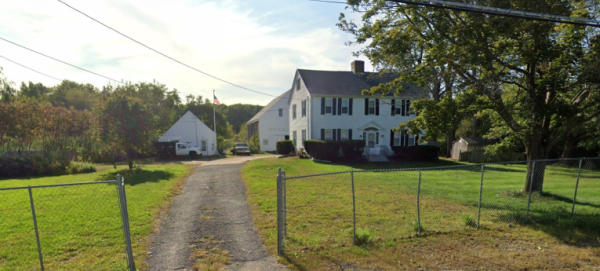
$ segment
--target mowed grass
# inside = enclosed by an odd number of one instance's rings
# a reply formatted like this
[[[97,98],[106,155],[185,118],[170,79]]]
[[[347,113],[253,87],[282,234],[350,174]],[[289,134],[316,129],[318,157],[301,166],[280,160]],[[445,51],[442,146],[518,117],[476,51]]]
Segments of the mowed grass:
[[[354,173],[357,227],[366,243],[360,246],[353,245],[352,232],[352,199],[350,173],[291,180],[287,180],[287,237],[285,262],[300,270],[361,268],[366,269],[414,269],[421,268],[444,269],[587,269],[600,268],[600,170],[591,170],[591,164],[584,167],[580,180],[575,216],[570,216],[577,169],[563,165],[546,165],[544,194],[532,194],[530,223],[525,223],[528,195],[522,192],[526,174],[525,164],[513,165],[488,165],[485,170],[482,194],[481,229],[475,230],[482,167],[473,165],[458,169],[422,171],[420,192],[421,236],[417,236],[417,190],[419,173],[414,171]],[[243,176],[256,225],[271,253],[276,254],[276,176],[278,167],[285,170],[287,177],[310,174],[377,167],[372,165],[343,165],[325,164],[294,158],[262,159],[249,162],[243,169]],[[385,167],[424,167],[453,164],[447,160],[434,163],[409,163],[390,165]]]
[[[96,184],[90,185],[32,189],[44,263],[46,270],[127,270],[127,265],[120,209],[116,186],[112,184]],[[114,179],[117,171],[124,175],[134,256],[137,269],[146,270],[145,262],[149,236],[156,224],[154,221],[161,209],[167,206],[170,196],[176,193],[190,171],[189,167],[177,164],[157,164],[155,165],[144,165],[130,173],[122,166],[116,170],[100,167],[97,173],[23,179],[0,180],[0,187],[14,187],[96,181]],[[39,270],[39,263],[28,190],[20,190],[0,191],[0,270]]]

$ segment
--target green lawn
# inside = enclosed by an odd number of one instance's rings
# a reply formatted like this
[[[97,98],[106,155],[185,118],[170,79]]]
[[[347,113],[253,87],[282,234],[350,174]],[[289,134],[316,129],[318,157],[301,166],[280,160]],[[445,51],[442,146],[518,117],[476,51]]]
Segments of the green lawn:
[[[46,270],[125,270],[127,265],[119,205],[115,185],[103,184],[33,189],[33,194],[45,266]],[[149,235],[155,225],[154,221],[160,210],[166,206],[171,195],[175,193],[185,177],[191,172],[187,166],[174,164],[144,165],[139,169],[130,174],[122,168],[117,169],[125,176],[127,198],[134,255],[137,267],[144,270]],[[39,270],[39,264],[28,193],[27,190],[0,191],[0,270]],[[105,169],[95,173],[23,179],[0,180],[0,187],[55,184],[79,182],[91,182],[101,180],[114,179],[115,170],[98,167]]]
[[[490,165],[485,169],[481,218],[482,229],[478,231],[466,225],[477,221],[477,206],[481,176],[480,166],[474,165],[460,169],[423,171],[421,177],[421,221],[423,236],[416,239],[416,195],[418,180],[418,171],[354,173],[357,227],[371,240],[366,246],[352,246],[352,194],[349,174],[334,175],[287,181],[288,233],[286,248],[287,262],[299,269],[325,269],[354,266],[389,269],[400,266],[410,269],[422,267],[435,268],[478,268],[482,266],[495,266],[503,269],[548,268],[548,260],[558,261],[551,268],[583,268],[600,265],[600,231],[600,170],[582,170],[575,216],[570,218],[571,203],[576,177],[576,169],[557,164],[547,166],[545,174],[544,194],[534,194],[531,206],[531,223],[524,224],[528,195],[521,193],[526,174],[524,165]],[[277,168],[281,167],[290,176],[356,169],[373,168],[373,165],[343,165],[325,164],[294,158],[279,159],[262,159],[249,162],[243,169],[243,175],[256,224],[271,252],[275,253],[276,237],[275,223],[276,209],[276,192],[275,179]],[[437,163],[424,163],[392,165],[386,167],[417,167],[447,165],[453,162],[441,161]],[[545,244],[549,247],[548,258],[536,256]],[[478,240],[475,245],[465,247],[471,240]],[[507,246],[500,257],[498,247]],[[451,248],[444,247],[453,243],[457,244]],[[509,245],[505,240],[514,240]],[[490,252],[482,254],[487,248]]]

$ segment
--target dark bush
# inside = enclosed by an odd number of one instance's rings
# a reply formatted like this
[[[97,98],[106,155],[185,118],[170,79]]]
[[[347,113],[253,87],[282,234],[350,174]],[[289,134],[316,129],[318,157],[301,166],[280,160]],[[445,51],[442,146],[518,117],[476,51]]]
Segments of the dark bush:
[[[304,144],[306,151],[314,158],[319,160],[334,161],[344,161],[357,160],[361,158],[362,153],[364,149],[364,141],[359,140],[337,141],[306,140]]]
[[[278,154],[286,155],[294,152],[294,148],[293,141],[291,140],[281,140],[276,143],[276,150]]]
[[[419,146],[397,147],[395,146],[391,148],[395,152],[394,159],[409,161],[437,161],[438,159],[440,149],[438,146],[426,145],[417,145]]]
[[[95,167],[91,164],[86,163],[72,162],[67,159],[62,155],[50,154],[46,154],[39,152],[29,152],[27,153],[17,153],[5,154],[0,157],[0,178],[11,178],[18,177],[41,176],[69,174],[88,172],[92,172],[95,171]]]

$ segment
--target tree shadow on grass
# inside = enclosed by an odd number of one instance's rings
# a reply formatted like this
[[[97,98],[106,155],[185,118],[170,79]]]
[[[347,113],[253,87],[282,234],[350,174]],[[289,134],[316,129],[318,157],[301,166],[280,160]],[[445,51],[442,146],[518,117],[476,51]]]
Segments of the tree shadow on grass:
[[[113,171],[100,175],[97,180],[116,180],[116,174],[119,174],[124,177],[125,184],[130,185],[135,185],[148,182],[157,182],[170,179],[174,177],[174,174],[170,172],[162,170],[149,170],[140,168],[130,171],[125,169],[117,171]]]
[[[564,206],[552,206],[545,208],[531,208],[528,221],[525,206],[517,207],[504,205],[488,204],[483,204],[482,208],[490,210],[499,210],[492,220],[499,223],[509,223],[516,224],[544,232],[556,238],[566,244],[579,247],[600,247],[600,209],[599,205],[578,201],[576,205],[584,205],[599,209],[593,211],[588,211],[575,214],[571,217],[571,209]],[[551,200],[562,201],[568,203],[572,203],[572,199],[548,193],[544,193],[539,196]]]

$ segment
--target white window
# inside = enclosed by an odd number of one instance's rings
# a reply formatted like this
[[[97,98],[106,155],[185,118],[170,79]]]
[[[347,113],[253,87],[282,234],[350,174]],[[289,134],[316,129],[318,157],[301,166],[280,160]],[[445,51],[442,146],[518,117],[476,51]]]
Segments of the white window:
[[[347,99],[343,98],[342,101],[341,114],[348,114],[349,103],[349,99]]]
[[[268,139],[263,139],[263,145],[268,145]]]
[[[333,130],[331,129],[325,129],[324,133],[325,137],[325,140],[334,140],[333,135]]]
[[[301,139],[303,143],[303,145],[306,140],[306,131],[307,130],[303,129],[301,131]]]
[[[407,133],[407,131],[394,131],[394,135],[393,144],[395,146],[400,146],[404,147],[409,146],[414,146],[415,144],[415,136]]]
[[[395,131],[393,135],[394,135],[393,140],[393,146],[401,146],[400,139],[401,141],[401,132],[399,131]]]
[[[333,99],[331,98],[325,98],[325,112],[326,114],[330,114],[332,113],[332,109]]]
[[[348,129],[341,129],[340,132],[340,136],[341,140],[348,140],[349,138],[348,133]]]
[[[307,100],[302,100],[301,107],[301,111],[302,117],[305,117],[306,115],[307,104]]]
[[[368,114],[371,115],[375,115],[375,100],[371,100],[371,98],[368,102]]]
[[[395,112],[394,112],[396,115],[407,116],[411,115],[410,104],[411,103],[410,100],[396,100],[395,103]]]
[[[296,119],[296,104],[293,104],[292,109],[292,119]]]
[[[279,107],[278,112],[279,117],[283,117],[283,110],[284,109],[280,108]]]
[[[202,151],[206,151],[207,149],[207,142],[204,140],[202,140],[201,143],[201,149]]]

